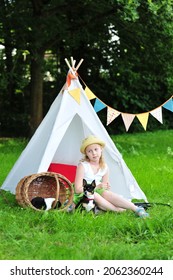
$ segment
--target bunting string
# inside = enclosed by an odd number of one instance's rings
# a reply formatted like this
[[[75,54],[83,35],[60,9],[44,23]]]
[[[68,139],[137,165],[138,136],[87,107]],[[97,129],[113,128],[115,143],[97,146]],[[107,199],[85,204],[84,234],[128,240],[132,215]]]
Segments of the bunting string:
[[[102,110],[102,109],[107,108],[107,126],[112,122],[119,116],[121,115],[126,131],[128,131],[131,125],[136,117],[146,131],[147,128],[148,120],[150,115],[154,117],[158,121],[162,124],[163,124],[162,108],[163,108],[172,112],[173,112],[173,95],[161,105],[149,111],[141,113],[134,113],[136,114],[122,112],[109,106],[106,104],[93,93],[79,75],[78,76],[84,84],[85,88],[84,90],[88,99],[91,100],[95,99],[94,105],[93,106],[96,113],[97,113]]]

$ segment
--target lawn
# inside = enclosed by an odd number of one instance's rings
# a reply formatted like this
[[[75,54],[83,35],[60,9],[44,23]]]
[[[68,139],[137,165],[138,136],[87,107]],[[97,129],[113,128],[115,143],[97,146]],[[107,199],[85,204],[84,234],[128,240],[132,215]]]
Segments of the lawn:
[[[21,208],[17,203],[14,195],[7,192],[1,191],[0,196],[1,207],[0,212],[0,260],[25,260],[29,259],[34,260],[173,260],[173,208],[168,206],[156,205],[149,208],[150,218],[144,220],[137,217],[134,213],[127,211],[120,214],[108,212],[97,215],[77,211],[72,214],[56,210],[45,212],[39,212],[29,208]],[[133,134],[126,134],[115,136],[111,136],[117,147],[122,154],[125,161],[147,197],[149,202],[169,203],[173,207],[173,130],[166,131],[148,132]],[[0,139],[0,186],[16,160],[26,145],[27,140],[23,139]]]

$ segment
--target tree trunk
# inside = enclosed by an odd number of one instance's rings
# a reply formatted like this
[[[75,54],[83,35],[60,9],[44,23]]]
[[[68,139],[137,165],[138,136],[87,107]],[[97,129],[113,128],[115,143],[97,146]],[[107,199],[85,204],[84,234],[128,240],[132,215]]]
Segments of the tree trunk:
[[[44,53],[42,53],[36,58],[34,57],[31,61],[31,106],[30,125],[30,136],[32,136],[37,128],[41,122],[43,117],[43,75],[42,68],[44,57]]]
[[[10,106],[10,110],[13,110],[14,106],[13,108],[15,102],[14,101],[15,96],[14,95],[15,89],[15,85],[13,69],[12,52],[12,48],[10,47],[6,47],[5,49],[6,59],[6,63],[7,79],[7,94]]]

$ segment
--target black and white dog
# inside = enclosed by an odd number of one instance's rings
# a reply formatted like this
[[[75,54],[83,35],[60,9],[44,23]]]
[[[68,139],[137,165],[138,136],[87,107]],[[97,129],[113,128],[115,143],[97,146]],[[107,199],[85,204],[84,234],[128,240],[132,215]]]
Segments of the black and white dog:
[[[61,206],[61,203],[58,201],[56,205],[53,207],[53,203],[55,200],[55,198],[48,198],[36,197],[31,200],[31,204],[36,208],[41,210],[45,210],[47,211],[53,208],[58,208]]]
[[[92,210],[95,212],[96,206],[94,199],[94,190],[96,186],[95,180],[91,181],[93,182],[89,184],[84,178],[83,180],[83,189],[84,191],[83,196],[82,198],[76,206],[75,208],[78,208],[81,204],[82,206],[82,208],[86,210],[88,212]]]

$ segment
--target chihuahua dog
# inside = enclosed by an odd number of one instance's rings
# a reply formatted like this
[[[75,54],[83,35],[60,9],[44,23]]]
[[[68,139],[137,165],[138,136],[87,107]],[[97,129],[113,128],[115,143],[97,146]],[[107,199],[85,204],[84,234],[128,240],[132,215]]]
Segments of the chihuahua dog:
[[[94,190],[96,186],[95,180],[92,181],[92,183],[88,184],[86,180],[84,178],[83,180],[83,187],[84,193],[82,198],[76,206],[75,208],[78,208],[81,204],[82,206],[82,208],[86,210],[88,212],[92,210],[95,212],[96,206],[94,199]]]

